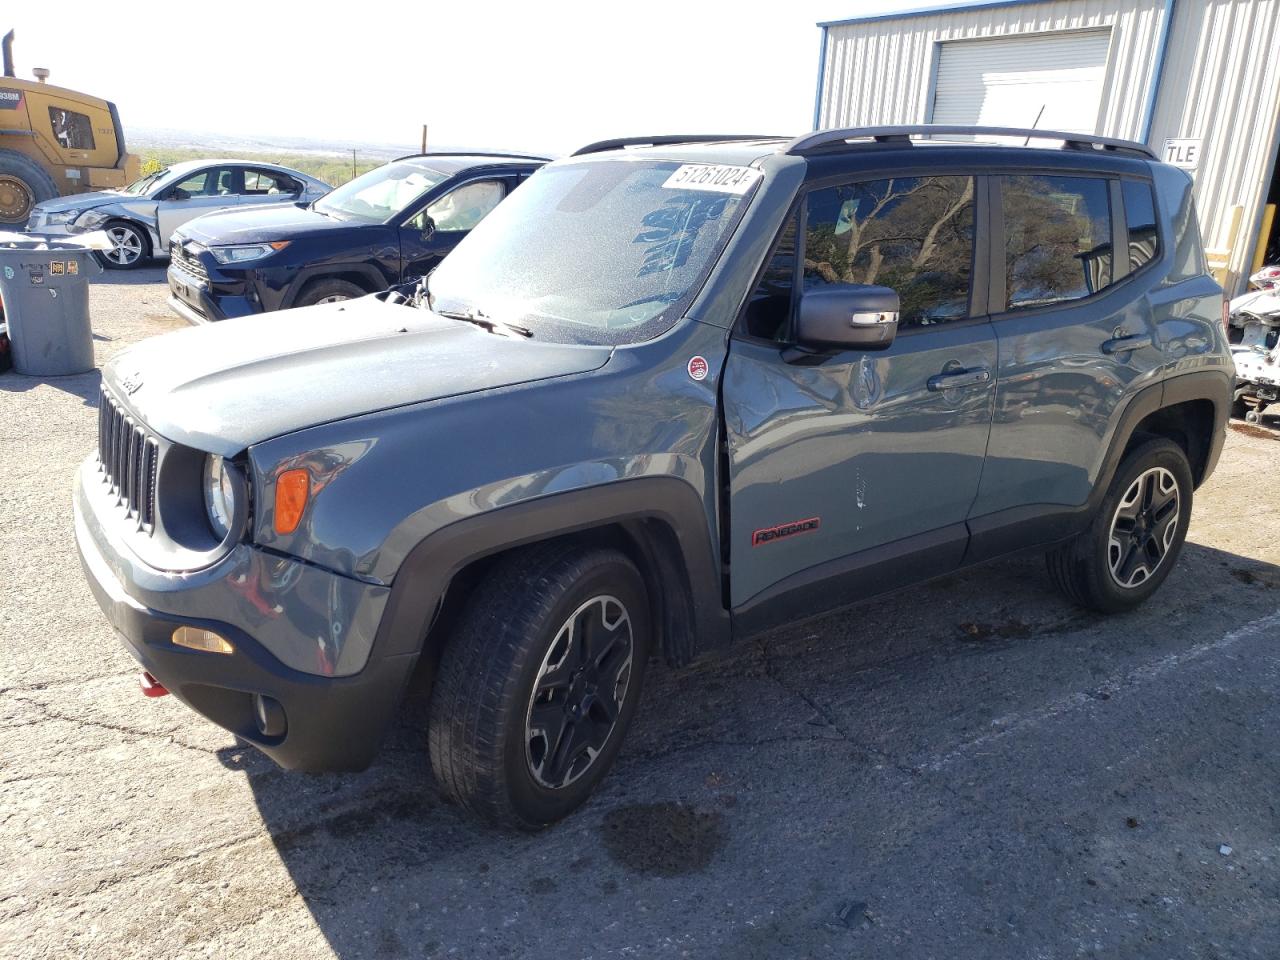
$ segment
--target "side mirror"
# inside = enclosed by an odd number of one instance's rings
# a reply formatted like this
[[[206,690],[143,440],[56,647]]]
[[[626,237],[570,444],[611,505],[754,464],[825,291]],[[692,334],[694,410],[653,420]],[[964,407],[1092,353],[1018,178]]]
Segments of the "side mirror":
[[[801,297],[796,321],[796,336],[799,346],[826,349],[848,349],[881,350],[891,345],[896,335],[900,305],[898,294],[890,288],[870,285],[838,284],[805,291]]]

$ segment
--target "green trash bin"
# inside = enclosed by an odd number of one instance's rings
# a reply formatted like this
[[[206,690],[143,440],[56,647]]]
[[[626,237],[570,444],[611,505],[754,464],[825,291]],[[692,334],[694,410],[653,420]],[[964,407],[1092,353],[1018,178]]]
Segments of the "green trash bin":
[[[90,249],[68,243],[33,237],[29,240],[7,240],[0,244],[0,287],[15,373],[31,376],[60,376],[84,373],[94,369],[94,352],[88,305],[88,284],[90,276],[101,274],[102,268]]]

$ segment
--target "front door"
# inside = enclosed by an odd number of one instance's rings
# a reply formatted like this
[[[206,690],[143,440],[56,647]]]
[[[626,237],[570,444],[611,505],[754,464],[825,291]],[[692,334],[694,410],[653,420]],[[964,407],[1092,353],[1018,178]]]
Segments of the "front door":
[[[157,227],[162,243],[167,247],[170,236],[181,225],[196,217],[238,204],[242,198],[239,194],[240,181],[231,167],[210,167],[191,174],[178,183],[166,190],[157,205]]]
[[[852,183],[809,191],[783,235],[748,305],[730,350],[722,382],[728,447],[731,593],[734,608],[750,607],[794,587],[815,587],[820,602],[835,601],[860,562],[914,580],[958,566],[968,537],[963,523],[977,493],[992,419],[997,347],[985,308],[985,288],[973,293],[977,180],[963,176],[915,176]],[[895,288],[901,299],[900,329],[893,345],[882,351],[848,350],[813,357],[787,347],[793,309],[805,292],[832,283],[876,284]]]
[[[402,265],[401,280],[405,282],[428,274],[507,194],[507,183],[502,179],[482,179],[463,184],[434,200],[400,228]]]

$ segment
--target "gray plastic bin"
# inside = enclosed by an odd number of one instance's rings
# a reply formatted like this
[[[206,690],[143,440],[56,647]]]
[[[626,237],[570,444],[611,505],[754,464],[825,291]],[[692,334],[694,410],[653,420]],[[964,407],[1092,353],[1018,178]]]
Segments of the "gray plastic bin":
[[[3,301],[15,372],[30,376],[58,376],[84,373],[94,369],[94,353],[88,306],[88,284],[90,276],[101,274],[102,268],[91,250],[63,246],[34,237],[30,240],[0,242],[0,295]]]

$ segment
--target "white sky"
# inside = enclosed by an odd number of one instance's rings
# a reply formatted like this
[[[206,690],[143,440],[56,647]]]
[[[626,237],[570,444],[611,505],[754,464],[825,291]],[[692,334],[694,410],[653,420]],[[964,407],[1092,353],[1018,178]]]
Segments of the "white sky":
[[[128,134],[131,125],[242,135],[300,136],[321,139],[416,144],[425,121],[435,144],[565,151],[602,137],[665,132],[799,133],[811,127],[819,46],[818,21],[929,5],[930,0],[795,0],[767,3],[683,0],[514,3],[509,0],[317,3],[313,1],[195,4],[0,1],[0,31],[16,27],[15,58],[19,76],[30,78],[32,66],[50,67],[51,82],[116,101]]]

